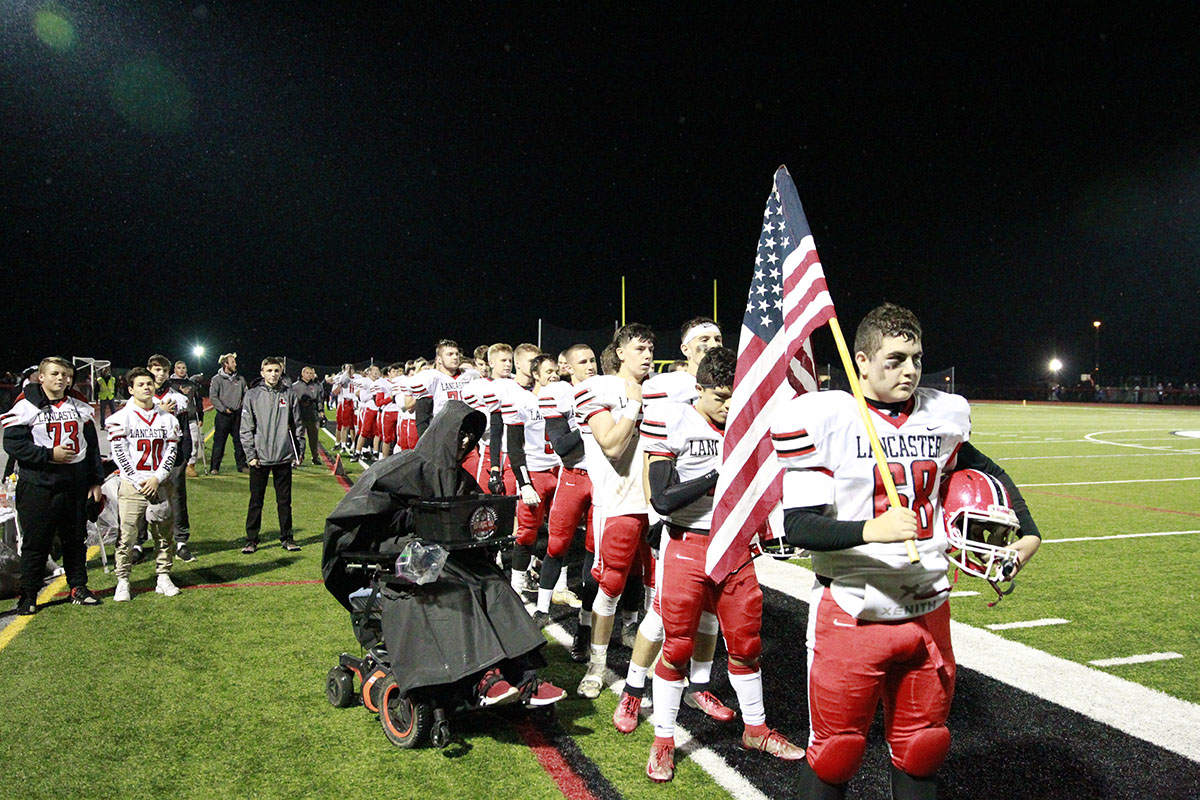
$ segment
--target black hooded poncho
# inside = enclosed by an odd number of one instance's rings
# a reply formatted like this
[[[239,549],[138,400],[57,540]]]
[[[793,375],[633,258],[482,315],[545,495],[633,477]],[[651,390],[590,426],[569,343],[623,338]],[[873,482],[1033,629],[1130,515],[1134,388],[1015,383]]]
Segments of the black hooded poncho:
[[[531,670],[545,663],[539,651],[547,643],[507,580],[484,550],[452,551],[437,581],[420,586],[390,582],[381,594],[383,638],[401,694],[415,688],[452,683],[498,665],[510,681],[521,680]],[[411,501],[482,493],[480,487],[461,466],[458,457],[462,432],[470,433],[473,443],[481,436],[485,423],[484,415],[459,401],[449,401],[413,449],[390,457],[369,468],[326,520],[322,572],[327,590],[349,610],[348,594],[369,584],[366,574],[346,571],[340,555],[347,552],[399,552],[411,534]]]

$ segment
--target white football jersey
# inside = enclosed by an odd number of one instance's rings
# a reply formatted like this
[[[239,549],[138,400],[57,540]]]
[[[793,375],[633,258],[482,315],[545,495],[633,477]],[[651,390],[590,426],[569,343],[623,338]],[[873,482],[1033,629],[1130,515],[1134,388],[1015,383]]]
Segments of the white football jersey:
[[[0,423],[5,428],[15,425],[30,427],[33,444],[47,448],[69,445],[75,449],[75,454],[68,463],[75,464],[83,461],[87,452],[87,444],[84,434],[85,424],[94,418],[94,410],[90,404],[68,394],[61,400],[53,403],[47,408],[40,408],[25,398],[22,394],[10,410],[0,417]]]
[[[107,419],[105,427],[108,435],[112,454],[123,478],[137,487],[141,487],[144,481],[153,476],[164,482],[174,464],[182,431],[174,415],[162,412],[156,408],[148,411],[130,401]]]
[[[356,404],[356,389],[354,385],[354,380],[359,376],[347,374],[343,372],[334,377],[333,386],[338,389],[337,400],[339,404],[345,403]]]
[[[617,375],[598,375],[585,380],[576,387],[575,412],[583,440],[592,484],[594,501],[608,517],[629,514],[647,514],[650,509],[645,497],[642,481],[644,459],[641,438],[636,432],[627,446],[617,459],[610,460],[592,435],[590,420],[597,414],[608,410],[615,422],[622,409],[629,404],[625,386],[625,379]],[[635,423],[641,424],[641,411]]]
[[[569,430],[578,430],[579,426],[575,414],[574,400],[576,388],[573,384],[560,380],[548,384],[539,391],[539,404],[542,417],[548,420],[554,418],[565,418]],[[577,469],[587,469],[587,456],[581,449],[577,448],[563,463],[567,467]],[[558,454],[561,460],[563,454]]]
[[[693,403],[698,397],[696,377],[686,371],[674,371],[652,374],[643,384],[643,403],[645,408],[649,409],[659,402],[665,401],[683,403]]]
[[[832,580],[833,598],[846,613],[867,620],[897,620],[925,614],[943,604],[948,594],[946,539],[941,519],[939,492],[941,482],[970,433],[969,405],[962,397],[920,387],[898,416],[871,408],[872,418],[902,502],[916,512],[919,530],[916,545],[921,558],[917,564],[910,563],[903,543],[869,543],[844,550],[812,553],[814,572]],[[869,520],[884,512],[889,504],[854,397],[840,391],[806,393],[788,403],[773,422],[771,436],[780,464],[785,468],[783,508],[825,506],[840,520]]]
[[[699,478],[720,467],[724,432],[713,426],[689,403],[658,402],[645,413],[641,426],[642,445],[648,457],[665,456],[673,459],[680,483]],[[713,505],[713,490],[706,495],[664,517],[666,521],[676,526],[700,530],[710,530]]]
[[[421,371],[411,378],[410,385],[412,396],[418,399],[429,397],[433,399],[432,415],[436,416],[449,400],[462,400],[465,387],[472,381],[480,377],[479,372],[472,368],[461,370],[456,376],[450,376],[438,369],[430,368]]]
[[[175,406],[174,414],[182,414],[188,410],[190,403],[187,396],[177,391],[168,388],[160,394],[156,391],[153,400],[155,406],[159,407],[168,402],[174,402]]]
[[[562,464],[545,435],[545,420],[541,414],[539,399],[531,390],[521,389],[516,392],[510,392],[502,404],[503,421],[506,427],[520,427],[523,431],[524,440],[523,445],[527,469],[531,472],[550,470]]]
[[[407,399],[411,396],[410,381],[410,377],[406,375],[396,376],[392,381],[395,402],[401,419],[410,419],[415,416],[411,410],[405,410],[404,406]]]

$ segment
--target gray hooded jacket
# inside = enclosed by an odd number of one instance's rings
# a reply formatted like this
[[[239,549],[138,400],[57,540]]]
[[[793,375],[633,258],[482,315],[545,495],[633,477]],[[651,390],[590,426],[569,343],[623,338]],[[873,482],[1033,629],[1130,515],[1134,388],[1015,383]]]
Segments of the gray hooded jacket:
[[[242,408],[240,438],[247,462],[257,459],[261,466],[275,465],[294,462],[298,457],[298,442],[302,426],[295,398],[282,381],[273,388],[267,386],[265,382],[257,384],[246,393]]]

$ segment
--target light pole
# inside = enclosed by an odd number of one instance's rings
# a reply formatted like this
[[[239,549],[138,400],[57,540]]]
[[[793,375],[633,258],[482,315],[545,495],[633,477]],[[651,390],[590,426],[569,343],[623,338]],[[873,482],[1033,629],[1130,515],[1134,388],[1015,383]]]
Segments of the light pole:
[[[1098,384],[1099,362],[1099,338],[1102,321],[1096,320],[1093,323],[1095,334],[1095,362],[1094,370],[1095,380]]]
[[[1051,385],[1050,400],[1058,400],[1058,373],[1063,367],[1061,360],[1056,357],[1050,360],[1047,366],[1052,376]]]

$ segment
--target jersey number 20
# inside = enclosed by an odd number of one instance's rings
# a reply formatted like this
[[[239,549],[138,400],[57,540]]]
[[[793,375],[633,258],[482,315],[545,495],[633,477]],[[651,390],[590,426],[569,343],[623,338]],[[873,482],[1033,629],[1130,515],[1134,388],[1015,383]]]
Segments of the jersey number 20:
[[[161,466],[165,445],[164,439],[138,439],[135,444],[140,456],[136,469],[140,471],[155,471]]]
[[[933,535],[933,522],[934,504],[932,496],[936,483],[938,468],[937,462],[930,460],[916,460],[907,467],[904,463],[887,462],[903,507],[910,507],[916,512],[918,528],[918,540],[930,539]],[[876,465],[874,472],[874,507],[875,517],[883,514],[890,505],[884,484]],[[910,488],[913,498],[911,505],[904,488]]]

